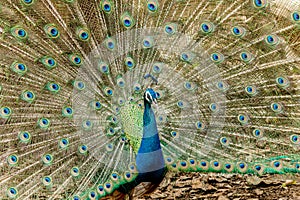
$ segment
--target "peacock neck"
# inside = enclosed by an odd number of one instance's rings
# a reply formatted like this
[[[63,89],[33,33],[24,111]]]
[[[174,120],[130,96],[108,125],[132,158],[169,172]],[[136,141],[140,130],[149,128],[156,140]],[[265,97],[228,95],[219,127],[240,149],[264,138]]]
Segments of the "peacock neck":
[[[144,101],[144,108],[143,123],[143,127],[144,127],[150,124],[151,122],[151,112],[153,112],[151,106],[151,104],[145,100]],[[143,135],[143,137],[147,137],[147,136],[147,132],[143,132],[143,134],[146,134],[146,135]],[[155,117],[154,116],[154,121],[155,121]],[[156,123],[157,122],[152,122],[152,123]]]
[[[148,101],[144,100],[144,105],[143,124],[143,136],[139,152],[144,152],[143,150],[147,150],[145,149],[146,147],[148,152],[149,150],[154,151],[160,150],[161,151],[160,141],[158,133],[157,126],[156,122],[155,115],[151,107],[151,105]]]
[[[150,104],[146,101],[144,101],[144,105],[143,126],[143,136],[139,150],[136,159],[136,163],[139,173],[144,174],[149,174],[145,176],[142,178],[148,181],[151,176],[156,175],[161,175],[165,166],[165,164],[161,147],[156,123],[155,116]]]

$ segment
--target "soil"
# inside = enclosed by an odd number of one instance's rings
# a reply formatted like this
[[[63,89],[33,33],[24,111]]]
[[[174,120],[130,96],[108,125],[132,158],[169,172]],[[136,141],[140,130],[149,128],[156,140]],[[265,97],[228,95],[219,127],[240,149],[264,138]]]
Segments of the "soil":
[[[280,175],[250,176],[252,175],[226,174],[211,174],[191,173],[187,174],[181,173],[177,174],[169,173],[160,185],[160,187],[152,194],[143,198],[139,198],[139,200],[162,199],[183,199],[224,200],[267,200],[271,199],[278,200],[300,200],[300,175],[294,175],[289,177]]]

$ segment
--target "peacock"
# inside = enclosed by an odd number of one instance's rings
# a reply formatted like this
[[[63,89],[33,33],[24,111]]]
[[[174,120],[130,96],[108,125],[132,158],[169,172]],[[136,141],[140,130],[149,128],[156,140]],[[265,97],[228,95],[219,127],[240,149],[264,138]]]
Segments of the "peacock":
[[[75,200],[92,199],[131,199],[154,192],[168,172],[233,173],[258,175],[277,174],[294,177],[300,170],[300,0],[270,0],[1,0],[0,8],[0,199],[70,199]]]

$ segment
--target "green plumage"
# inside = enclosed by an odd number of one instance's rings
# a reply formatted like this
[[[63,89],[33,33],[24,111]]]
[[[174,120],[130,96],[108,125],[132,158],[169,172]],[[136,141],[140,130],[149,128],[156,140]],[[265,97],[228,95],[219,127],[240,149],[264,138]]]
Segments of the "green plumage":
[[[139,146],[140,148],[141,137],[142,139],[143,121],[143,112],[142,108],[135,103],[130,103],[123,106],[120,111],[120,117],[122,120],[122,125],[125,135],[127,138],[135,153],[137,153]]]

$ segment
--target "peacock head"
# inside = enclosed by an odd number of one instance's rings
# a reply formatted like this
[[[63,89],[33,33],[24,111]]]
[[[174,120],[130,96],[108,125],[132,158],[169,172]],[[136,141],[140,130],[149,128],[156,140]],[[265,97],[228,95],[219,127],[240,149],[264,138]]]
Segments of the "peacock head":
[[[150,104],[155,103],[153,104],[157,104],[157,94],[152,88],[148,88],[148,90],[147,88],[144,94],[144,100]]]

